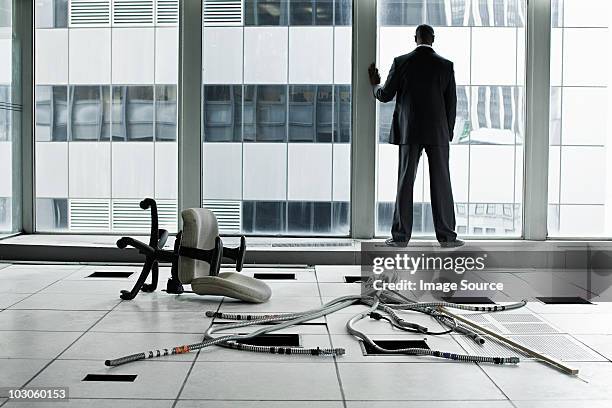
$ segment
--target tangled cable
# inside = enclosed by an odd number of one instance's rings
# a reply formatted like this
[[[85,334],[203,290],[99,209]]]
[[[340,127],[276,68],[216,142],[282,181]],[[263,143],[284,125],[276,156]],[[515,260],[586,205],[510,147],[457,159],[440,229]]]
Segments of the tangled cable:
[[[388,291],[373,291],[363,296],[359,295],[339,297],[318,308],[303,312],[266,315],[240,314],[217,312],[207,312],[205,316],[238,321],[217,328],[211,325],[204,335],[203,342],[141,352],[114,359],[105,361],[105,366],[116,366],[135,361],[191,352],[215,345],[238,350],[263,353],[290,355],[339,356],[345,354],[344,348],[313,348],[260,346],[245,344],[245,340],[277,331],[319,318],[356,304],[362,304],[368,306],[367,310],[353,316],[347,323],[347,331],[379,352],[386,354],[402,354],[434,357],[461,361],[500,364],[517,364],[520,360],[516,357],[509,358],[465,355],[422,348],[408,348],[396,350],[385,349],[378,345],[365,334],[354,327],[357,322],[367,317],[386,321],[393,326],[402,330],[431,335],[439,335],[454,332],[465,335],[479,344],[486,342],[479,333],[467,326],[458,323],[455,319],[444,314],[441,307],[480,312],[494,312],[519,308],[525,305],[526,301],[504,306],[479,306],[463,305],[445,302],[431,302],[421,303],[415,302],[396,292]],[[430,332],[427,327],[406,321],[398,312],[423,312],[449,329],[442,332]],[[213,334],[221,330],[233,330],[254,325],[269,325],[246,334],[230,334],[214,337]]]

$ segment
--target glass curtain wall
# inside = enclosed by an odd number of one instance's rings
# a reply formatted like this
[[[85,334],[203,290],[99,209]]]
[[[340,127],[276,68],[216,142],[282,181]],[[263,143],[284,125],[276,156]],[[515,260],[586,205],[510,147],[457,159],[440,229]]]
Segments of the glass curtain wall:
[[[20,123],[21,108],[19,104],[14,103],[15,97],[18,93],[14,86],[13,77],[13,68],[17,69],[13,64],[13,26],[12,15],[13,7],[12,0],[0,0],[0,62],[0,113],[0,237],[7,234],[18,230],[17,222],[19,221],[17,212],[18,206],[16,202],[17,196],[14,192],[18,173],[17,138],[13,135],[18,134],[16,126]]]
[[[247,0],[225,1],[223,6],[212,0],[203,0],[203,120],[202,129],[203,151],[203,205],[216,213],[222,232],[264,235],[349,235],[351,113],[351,80],[352,0]]]
[[[612,237],[612,133],[608,122],[610,115],[612,92],[608,85],[610,75],[608,62],[612,53],[609,34],[612,6],[610,0],[552,0],[550,135],[548,232],[551,237]]]
[[[177,228],[177,94],[178,60],[178,0],[142,0],[136,8],[129,1],[37,0],[35,4],[36,49],[35,83],[36,231],[103,232],[149,230],[149,214],[139,208],[138,203],[145,197],[155,197],[158,202],[161,227],[175,232]]]
[[[414,47],[414,32],[417,25],[425,23],[434,27],[436,36],[433,47],[436,52],[454,62],[458,98],[456,126],[450,152],[450,165],[458,232],[460,236],[521,237],[524,121],[524,84],[526,0],[378,0],[378,65],[384,82],[394,57],[410,52]],[[376,235],[389,236],[396,192],[398,153],[397,146],[386,144],[395,102],[384,104],[378,103],[377,122],[378,136],[377,212]],[[423,153],[415,185],[414,227],[413,235],[434,236],[431,211],[427,157]]]

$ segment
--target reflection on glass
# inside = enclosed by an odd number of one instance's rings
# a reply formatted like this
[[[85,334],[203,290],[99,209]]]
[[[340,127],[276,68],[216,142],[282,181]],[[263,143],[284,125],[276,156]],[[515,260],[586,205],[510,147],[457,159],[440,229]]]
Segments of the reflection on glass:
[[[152,141],[154,129],[154,95],[153,86],[120,86],[113,88],[113,140],[122,141]]]
[[[243,105],[244,114],[244,141],[251,142],[255,141],[260,142],[286,142],[287,138],[287,86],[283,85],[245,85],[244,106]]]
[[[157,85],[155,88],[155,103],[156,109],[155,113],[156,133],[156,141],[176,141],[177,129],[177,89],[176,85]]]
[[[287,25],[288,4],[288,0],[244,0],[244,11],[245,25],[268,26],[272,26]]]
[[[281,202],[247,201],[242,201],[242,223],[244,232],[253,234],[262,233],[282,233],[286,231],[286,202]]]
[[[68,119],[67,86],[36,86],[35,121],[36,128],[35,133],[36,137],[36,141],[66,141],[68,131],[67,127]]]
[[[289,142],[331,142],[332,128],[332,86],[300,85],[294,85],[289,87]]]
[[[36,218],[37,230],[46,231],[64,230],[68,228],[68,199],[46,198],[38,198],[36,201]]]
[[[334,0],[292,0],[290,3],[290,25],[333,25],[333,4]]]
[[[204,127],[203,125],[204,139],[207,142],[241,142],[242,92],[242,86],[238,85],[204,85],[203,98],[204,110],[203,115]]]
[[[339,143],[351,143],[351,104],[352,94],[350,85],[340,85],[335,87],[335,94],[334,98],[335,106],[334,111],[335,115],[334,136],[335,134],[334,142]]]
[[[35,24],[36,28],[63,28],[67,27],[68,13],[68,0],[35,0]]]
[[[12,138],[11,134],[12,132],[12,116],[13,114],[11,109],[5,109],[4,107],[11,104],[11,87],[7,85],[0,85],[0,141],[10,141]]]
[[[525,15],[525,2],[521,0],[397,0],[379,0],[378,5],[379,11],[379,24],[387,26],[414,26],[425,23],[435,26],[484,26],[507,27],[524,27]]]
[[[335,0],[335,25],[352,25],[352,0]]]
[[[109,86],[69,86],[69,92],[70,114],[70,138],[74,141],[92,141],[109,140],[110,108]]]

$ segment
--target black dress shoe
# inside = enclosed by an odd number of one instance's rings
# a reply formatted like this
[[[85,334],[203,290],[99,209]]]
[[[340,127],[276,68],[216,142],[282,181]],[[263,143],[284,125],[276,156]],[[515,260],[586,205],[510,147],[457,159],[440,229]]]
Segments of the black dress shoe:
[[[466,243],[463,241],[458,239],[454,239],[456,240],[444,242],[440,242],[441,247],[444,248],[454,248],[463,246]]]
[[[407,241],[397,241],[392,238],[385,240],[385,244],[390,247],[407,247],[408,243]]]

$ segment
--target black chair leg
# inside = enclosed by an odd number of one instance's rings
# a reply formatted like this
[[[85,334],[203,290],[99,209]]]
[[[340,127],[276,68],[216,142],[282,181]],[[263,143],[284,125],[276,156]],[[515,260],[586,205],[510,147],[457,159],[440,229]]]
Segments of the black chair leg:
[[[134,299],[143,286],[152,267],[155,262],[152,257],[147,257],[140,275],[137,281],[131,291],[123,290],[121,292],[120,298],[124,300],[130,300]]]
[[[159,272],[159,265],[157,261],[155,261],[154,263],[153,261],[151,272],[152,280],[150,284],[144,283],[142,286],[141,290],[148,293],[153,292],[157,289]]]

